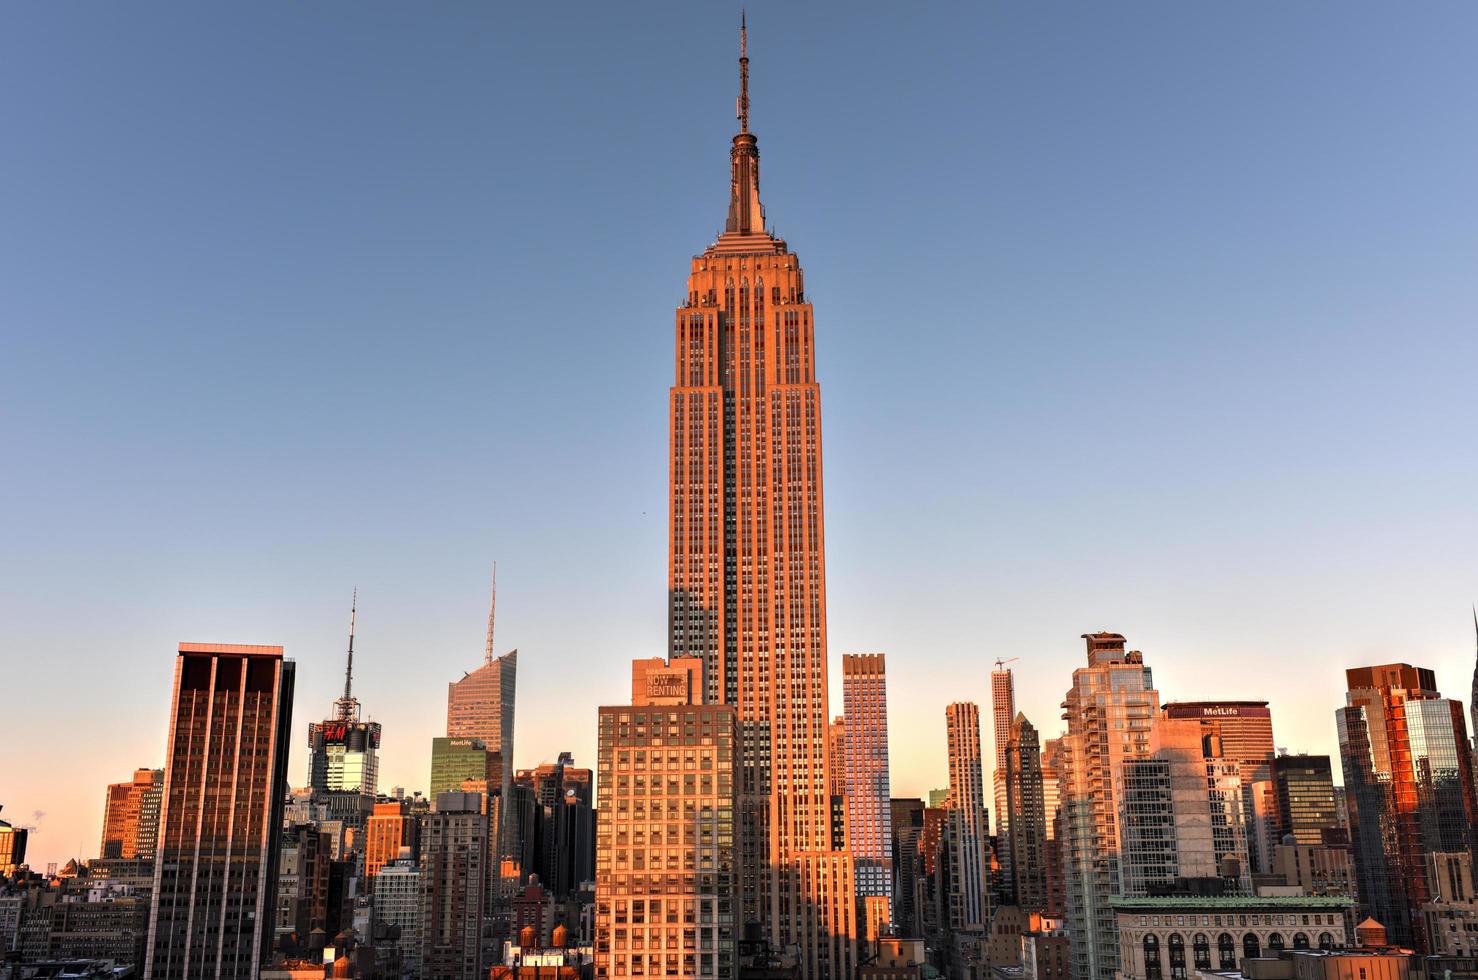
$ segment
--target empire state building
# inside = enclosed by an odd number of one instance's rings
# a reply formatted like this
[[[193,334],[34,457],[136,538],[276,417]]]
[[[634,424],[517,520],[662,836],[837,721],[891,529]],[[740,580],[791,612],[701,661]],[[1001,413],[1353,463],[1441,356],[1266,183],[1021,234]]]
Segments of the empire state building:
[[[729,205],[724,233],[691,263],[685,302],[676,310],[674,380],[670,393],[670,655],[702,658],[705,702],[735,705],[739,721],[741,786],[737,787],[740,927],[759,925],[773,948],[793,955],[806,978],[849,978],[856,958],[851,858],[832,848],[827,773],[827,654],[820,390],[816,380],[814,320],[798,258],[766,228],[760,196],[758,139],[749,129],[748,68],[745,34],[741,28],[739,131],[732,139]]]

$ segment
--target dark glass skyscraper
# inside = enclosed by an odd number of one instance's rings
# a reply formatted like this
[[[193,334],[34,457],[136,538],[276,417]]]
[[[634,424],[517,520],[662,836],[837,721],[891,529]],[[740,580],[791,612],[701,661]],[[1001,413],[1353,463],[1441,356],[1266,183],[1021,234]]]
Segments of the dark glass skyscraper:
[[[1323,755],[1286,755],[1276,757],[1271,764],[1271,773],[1277,810],[1278,838],[1291,834],[1299,844],[1320,846],[1324,840],[1324,830],[1337,827],[1338,823],[1330,758]]]
[[[1474,805],[1472,761],[1461,702],[1440,697],[1432,670],[1404,664],[1390,664],[1347,670],[1347,705],[1336,713],[1359,898],[1363,912],[1384,925],[1392,943],[1422,950],[1429,948],[1420,907],[1430,897],[1426,869],[1428,855],[1439,852],[1472,852]]]
[[[279,646],[181,643],[177,656],[167,751],[164,789],[144,976],[158,980],[199,980],[203,978],[254,978],[270,946],[283,809],[287,791],[287,767],[295,664],[284,660]]]

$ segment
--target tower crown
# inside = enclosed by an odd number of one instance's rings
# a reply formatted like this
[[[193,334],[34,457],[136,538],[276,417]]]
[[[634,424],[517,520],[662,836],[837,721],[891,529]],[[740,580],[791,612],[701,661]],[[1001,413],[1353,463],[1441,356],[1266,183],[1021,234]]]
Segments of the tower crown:
[[[743,15],[741,21],[739,66],[740,91],[736,101],[736,115],[741,129],[733,138],[731,149],[731,194],[725,230],[720,239],[720,245],[744,245],[746,250],[753,250],[755,245],[762,245],[764,251],[774,251],[773,241],[766,232],[763,207],[759,195],[759,155],[756,136],[749,130],[747,27]]]

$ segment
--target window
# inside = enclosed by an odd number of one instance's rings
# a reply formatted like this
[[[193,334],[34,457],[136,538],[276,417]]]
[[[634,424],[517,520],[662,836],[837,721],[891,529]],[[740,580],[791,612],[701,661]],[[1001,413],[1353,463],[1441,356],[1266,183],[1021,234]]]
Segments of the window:
[[[1325,950],[1330,950],[1334,948],[1333,936],[1328,932],[1321,932],[1319,936],[1319,948]]]
[[[1186,978],[1186,963],[1183,937],[1178,933],[1173,933],[1168,940],[1171,975],[1175,978]]]
[[[1211,960],[1208,936],[1204,933],[1197,933],[1193,938],[1193,944],[1194,964],[1197,970],[1211,970]]]
[[[1283,950],[1285,946],[1284,938],[1280,932],[1272,932],[1268,938],[1268,946],[1269,950],[1274,952]]]
[[[1143,949],[1145,964],[1145,975],[1148,980],[1162,980],[1162,972],[1161,968],[1158,937],[1150,933],[1143,939]]]
[[[1243,953],[1246,958],[1259,958],[1261,951],[1260,942],[1257,936],[1251,932],[1247,932],[1243,938]]]
[[[1309,938],[1307,934],[1303,932],[1297,932],[1293,938],[1293,948],[1297,950],[1309,948]]]
[[[1237,965],[1234,940],[1230,934],[1223,932],[1218,937],[1218,950],[1219,968],[1223,970],[1236,969]]]

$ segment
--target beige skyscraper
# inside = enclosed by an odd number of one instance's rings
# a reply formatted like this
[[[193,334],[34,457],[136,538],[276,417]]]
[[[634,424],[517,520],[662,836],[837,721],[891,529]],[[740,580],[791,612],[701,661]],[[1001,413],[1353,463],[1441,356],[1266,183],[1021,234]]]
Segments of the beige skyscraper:
[[[1072,944],[1071,970],[1074,980],[1112,980],[1118,964],[1117,920],[1109,901],[1120,886],[1120,832],[1118,816],[1124,761],[1149,755],[1151,730],[1160,701],[1150,673],[1138,651],[1126,651],[1124,636],[1113,633],[1084,634],[1088,665],[1073,672],[1073,683],[1061,706],[1068,731],[1059,741],[1059,783],[1065,833],[1063,871]]]
[[[970,702],[955,702],[946,707],[949,784],[949,796],[946,804],[949,842],[948,855],[950,865],[949,926],[957,932],[982,929],[989,918],[987,848],[988,813],[984,801],[979,714],[978,706]]]
[[[741,30],[739,132],[732,140],[728,217],[719,239],[692,260],[684,298],[675,315],[674,379],[670,392],[670,656],[697,656],[705,662],[705,701],[735,708],[741,745],[738,832],[742,924],[759,924],[774,949],[793,950],[807,980],[850,977],[855,959],[856,928],[850,854],[833,848],[828,770],[828,685],[820,389],[817,382],[815,321],[798,258],[766,228],[760,197],[758,141],[749,128],[748,59]]]

